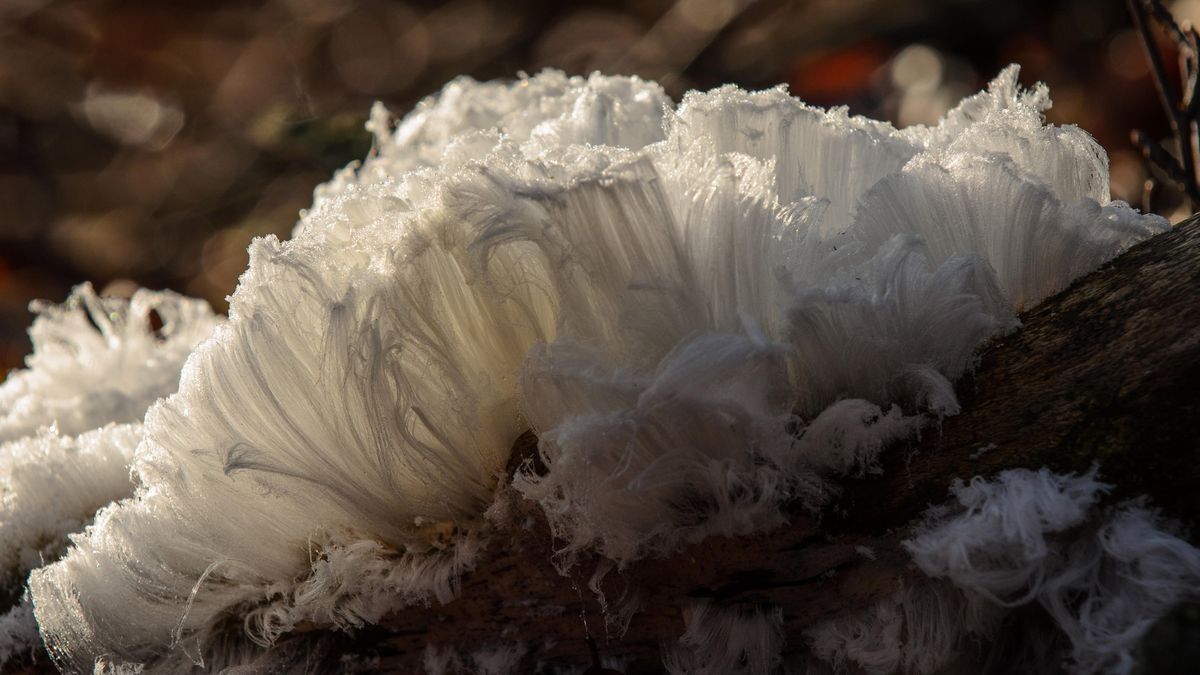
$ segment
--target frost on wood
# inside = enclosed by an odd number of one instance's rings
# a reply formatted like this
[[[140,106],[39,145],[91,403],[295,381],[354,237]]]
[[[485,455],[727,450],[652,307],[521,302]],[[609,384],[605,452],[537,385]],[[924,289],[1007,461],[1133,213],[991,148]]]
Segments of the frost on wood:
[[[1069,639],[1071,665],[1076,672],[1132,673],[1134,648],[1151,625],[1182,600],[1200,597],[1200,552],[1178,537],[1154,512],[1140,504],[1128,504],[1100,516],[1088,512],[1106,487],[1091,475],[1064,476],[1042,471],[1015,470],[1004,472],[993,483],[977,479],[968,484],[957,483],[951,488],[965,511],[949,518],[935,514],[929,523],[905,544],[919,568],[931,577],[945,579],[971,596],[975,594],[994,604],[1011,608],[1037,600]],[[1084,522],[1089,515],[1103,524]]]
[[[66,549],[68,535],[82,530],[98,509],[133,492],[128,465],[141,438],[141,425],[108,425],[76,437],[65,437],[53,429],[0,446],[0,547],[0,570],[4,571],[3,585],[10,588],[23,586],[26,574],[45,560],[53,560]]]
[[[924,583],[916,586],[903,587],[890,597],[865,610],[853,612],[816,625],[805,632],[814,669],[822,665],[831,666],[835,672],[851,671],[856,668],[870,675],[897,673],[981,672],[979,661],[982,639],[992,636],[1000,623],[1003,610],[983,602],[978,602],[949,586],[935,583]]]
[[[0,665],[7,664],[31,656],[40,642],[37,625],[33,613],[32,604],[27,595],[0,617]]]
[[[169,292],[137,291],[130,300],[100,297],[86,284],[75,289],[64,305],[36,303],[33,308],[39,315],[30,331],[35,350],[27,361],[28,369],[11,372],[0,389],[0,582],[9,589],[23,587],[25,574],[44,560],[53,560],[66,548],[66,536],[83,528],[99,508],[133,493],[128,467],[142,434],[140,421],[151,404],[176,390],[183,362],[198,343],[208,336],[218,321],[203,301],[184,298]],[[151,312],[161,324],[156,328],[151,321]]]
[[[56,559],[67,549],[69,535],[83,530],[98,509],[133,493],[129,465],[142,436],[141,419],[152,402],[176,390],[183,362],[194,347],[210,333],[218,321],[203,301],[188,299],[169,292],[137,291],[130,300],[99,297],[88,284],[77,287],[63,305],[37,303],[31,308],[39,314],[30,331],[35,352],[27,359],[28,369],[11,372],[0,389],[0,588],[8,597],[20,597],[29,570]],[[25,598],[0,619],[0,666],[32,650],[38,642],[30,600]],[[152,314],[162,325],[152,325]]]
[[[781,664],[784,639],[782,612],[777,609],[725,610],[713,607],[707,600],[691,603],[684,613],[686,629],[677,644],[666,646],[664,657],[664,669],[672,675],[735,675],[774,672]]]
[[[137,291],[129,301],[98,296],[89,284],[77,287],[63,305],[36,303],[30,308],[39,314],[29,332],[35,349],[27,361],[27,369],[11,372],[0,388],[0,443],[31,436],[41,428],[55,425],[59,433],[71,436],[112,423],[140,422],[150,404],[176,390],[182,365],[195,346],[210,334],[217,321],[205,301],[184,298],[170,292]],[[151,312],[163,323],[157,331],[151,324]]]
[[[562,547],[560,565],[587,549],[620,566],[714,534],[743,535],[782,524],[785,503],[817,509],[836,493],[838,477],[872,471],[884,446],[959,408],[952,382],[971,368],[979,345],[1016,326],[1014,314],[1167,224],[1108,199],[1106,157],[1083,131],[1043,126],[1046,90],[1021,91],[1014,66],[935,127],[906,129],[805,105],[779,89],[749,93],[730,87],[689,95],[674,108],[658,86],[635,78],[569,78],[551,71],[507,85],[457,80],[397,124],[379,107],[370,117],[376,151],[320,188],[290,240],[256,239],[226,322],[188,358],[178,392],[149,410],[134,464],[137,496],[104,509],[64,559],[32,574],[36,620],[58,665],[84,671],[97,661],[171,669],[227,662],[225,628],[232,620],[262,645],[302,626],[348,628],[372,622],[404,604],[446,600],[488,533],[488,518],[514,439],[530,428],[540,437],[540,461],[519,468],[513,486],[541,507]],[[742,656],[677,653],[677,664],[773,663],[774,639],[708,614],[697,608],[694,642],[713,630],[738,636]]]
[[[469,653],[460,653],[451,649],[442,649],[432,646],[427,647],[424,656],[424,667],[426,675],[516,675],[519,671],[520,660],[527,650],[523,644],[517,643],[508,645],[496,645],[479,648]]]
[[[1002,472],[995,480],[958,481],[951,487],[958,504],[932,509],[904,545],[918,568],[932,579],[918,588],[906,588],[868,610],[838,617],[808,630],[813,656],[837,666],[851,663],[869,673],[1028,672],[1062,662],[1074,673],[1133,673],[1133,651],[1150,627],[1181,601],[1200,598],[1200,554],[1154,512],[1138,502],[1109,507],[1096,506],[1109,486],[1097,481],[1094,474],[1066,475],[1021,469]],[[1048,626],[1017,620],[1002,624],[1005,612],[1034,603],[1041,606],[1052,623]]]

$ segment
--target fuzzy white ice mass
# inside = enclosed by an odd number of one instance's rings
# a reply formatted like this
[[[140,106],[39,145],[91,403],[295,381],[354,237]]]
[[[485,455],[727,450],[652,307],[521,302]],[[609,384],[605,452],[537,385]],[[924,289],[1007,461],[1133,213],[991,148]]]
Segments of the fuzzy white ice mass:
[[[139,290],[128,300],[99,297],[88,283],[77,287],[63,305],[36,303],[30,308],[39,314],[29,332],[35,349],[25,369],[9,373],[0,390],[0,594],[19,597],[29,571],[58,557],[67,549],[68,537],[89,523],[98,509],[134,492],[129,466],[142,434],[141,421],[149,405],[176,390],[184,360],[220,321],[204,301],[180,297],[174,293]],[[0,618],[0,665],[35,645],[37,632],[27,599]]]
[[[563,548],[562,565],[582,550],[598,551],[619,566],[715,534],[740,535],[782,525],[785,503],[818,508],[836,491],[838,476],[877,470],[880,451],[932,419],[959,411],[953,384],[986,340],[1017,326],[1015,315],[1168,224],[1109,199],[1106,155],[1083,130],[1045,125],[1046,87],[1022,90],[1013,66],[934,127],[904,128],[805,105],[780,88],[750,93],[731,86],[686,96],[676,107],[657,84],[627,77],[569,77],[550,71],[512,83],[453,82],[397,123],[379,106],[371,114],[376,149],[320,187],[289,241],[257,239],[224,323],[188,357],[177,392],[150,408],[133,462],[136,495],[102,508],[62,560],[34,571],[29,584],[40,633],[57,664],[67,670],[139,665],[170,672],[191,663],[212,670],[235,659],[223,647],[231,620],[264,646],[300,626],[345,628],[370,623],[403,604],[453,598],[456,576],[472,564],[514,440],[528,428],[538,433],[545,472],[519,471],[512,485],[542,508]],[[738,635],[739,662],[773,667],[782,635],[754,635],[748,624],[776,630],[767,619],[708,618],[688,630]],[[707,648],[675,657],[672,666],[702,672],[730,659]],[[970,546],[990,547],[989,532],[966,526]]]

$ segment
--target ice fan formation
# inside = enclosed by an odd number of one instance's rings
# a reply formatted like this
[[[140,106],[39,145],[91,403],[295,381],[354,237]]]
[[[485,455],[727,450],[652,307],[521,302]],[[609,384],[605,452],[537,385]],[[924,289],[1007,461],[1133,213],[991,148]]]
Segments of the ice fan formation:
[[[152,403],[176,390],[182,365],[195,346],[209,335],[219,320],[203,301],[184,298],[168,292],[137,291],[130,300],[100,298],[88,284],[78,287],[63,305],[34,304],[38,316],[29,332],[35,348],[25,370],[11,372],[0,389],[0,588],[6,596],[19,596],[29,570],[64,553],[69,535],[83,529],[99,508],[134,492],[128,467],[142,436],[141,418]],[[35,635],[27,600],[0,619],[0,662],[30,647]]]
[[[597,551],[619,566],[713,534],[744,534],[780,525],[785,502],[819,508],[837,489],[838,476],[876,470],[880,450],[934,418],[959,411],[952,382],[969,369],[981,343],[1016,326],[1015,315],[1167,224],[1109,199],[1106,156],[1084,131],[1044,125],[1047,89],[1022,90],[1013,66],[934,127],[906,129],[805,105],[780,89],[749,93],[731,86],[689,95],[676,107],[657,85],[634,78],[543,74],[507,85],[456,80],[397,123],[379,106],[370,116],[376,149],[319,188],[289,241],[257,239],[225,322],[189,356],[176,392],[150,408],[141,427],[110,427],[73,442],[79,456],[141,438],[131,465],[137,493],[100,510],[63,559],[32,572],[29,587],[39,630],[58,666],[70,670],[137,664],[170,671],[191,663],[213,670],[233,658],[221,650],[231,620],[263,646],[301,625],[344,628],[369,623],[405,603],[449,599],[482,540],[513,441],[526,429],[537,431],[545,471],[519,470],[512,487],[543,510],[563,548],[562,565],[582,550]],[[98,356],[68,391],[38,362],[8,385],[22,399],[0,423],[23,437],[49,421],[71,435],[110,421],[134,422],[147,397],[169,394],[167,367],[142,375]],[[690,633],[733,635],[743,655],[676,652],[671,665],[694,673],[718,663],[776,664],[777,658],[748,651],[776,648],[783,641],[770,619],[725,619],[706,608]],[[49,431],[21,443],[51,455],[71,445]],[[92,396],[95,380],[137,379],[128,392]],[[854,654],[825,642],[828,658]]]

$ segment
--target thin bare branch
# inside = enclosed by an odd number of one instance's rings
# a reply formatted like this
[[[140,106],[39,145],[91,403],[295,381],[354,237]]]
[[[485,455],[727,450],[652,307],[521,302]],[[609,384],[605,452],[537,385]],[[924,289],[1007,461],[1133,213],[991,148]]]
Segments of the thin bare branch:
[[[1171,123],[1173,131],[1178,132],[1178,120],[1179,108],[1176,102],[1178,99],[1172,87],[1148,21],[1146,4],[1141,0],[1126,0],[1136,28],[1141,36],[1143,45],[1152,68],[1154,82],[1162,105]]]
[[[1133,140],[1150,163],[1158,168],[1187,195],[1192,209],[1200,205],[1200,69],[1200,34],[1189,24],[1181,28],[1159,0],[1126,0],[1130,13],[1141,39],[1152,69],[1152,76],[1159,99],[1170,124],[1177,151],[1173,156],[1147,135],[1139,131],[1134,131]],[[1179,51],[1180,82],[1178,92],[1168,75],[1151,26],[1152,20],[1173,39]]]
[[[1185,80],[1184,97],[1181,102],[1184,108],[1183,116],[1189,119],[1195,119],[1200,111],[1200,59],[1200,36],[1192,25],[1186,25],[1186,47],[1181,47],[1180,54],[1180,70]]]
[[[1165,30],[1170,37],[1182,48],[1187,45],[1187,37],[1185,29],[1182,29],[1175,21],[1169,10],[1158,0],[1145,0],[1145,4],[1151,15]]]
[[[1140,131],[1133,131],[1132,136],[1132,141],[1140,150],[1144,158],[1164,173],[1167,178],[1185,188],[1190,181],[1189,175],[1179,163],[1174,156],[1146,134]]]

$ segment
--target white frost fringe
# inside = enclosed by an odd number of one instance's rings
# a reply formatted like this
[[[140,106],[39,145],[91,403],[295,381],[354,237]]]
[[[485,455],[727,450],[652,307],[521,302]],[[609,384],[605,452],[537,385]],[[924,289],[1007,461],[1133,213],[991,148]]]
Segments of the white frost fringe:
[[[1095,480],[1095,474],[1061,475],[1045,470],[1007,470],[991,481],[980,478],[951,487],[960,509],[935,508],[905,545],[919,569],[937,581],[915,589],[902,589],[896,596],[868,610],[836,618],[806,632],[814,655],[838,668],[850,662],[871,674],[905,673],[974,672],[985,652],[979,644],[995,638],[1003,615],[1010,609],[1037,602],[1068,641],[1069,653],[1061,655],[1074,673],[1132,673],[1134,649],[1150,627],[1180,602],[1200,598],[1200,551],[1178,537],[1169,525],[1141,503],[1128,503],[1108,510],[1095,507],[1108,486]],[[973,648],[976,656],[959,670],[949,667]]]
[[[27,369],[10,372],[0,391],[0,589],[19,596],[30,570],[57,559],[67,548],[69,535],[81,531],[100,508],[134,493],[128,466],[142,437],[141,420],[150,404],[177,389],[180,372],[187,355],[220,321],[203,301],[184,298],[173,293],[139,290],[128,300],[99,297],[89,284],[82,284],[60,305],[36,302],[30,308],[38,314],[30,331],[35,352],[27,359]],[[25,600],[0,619],[0,668],[13,658],[27,654],[40,642],[29,599]],[[156,331],[151,322],[152,311],[162,324]]]
[[[442,648],[432,645],[427,645],[424,656],[423,666],[426,675],[517,675],[522,658],[528,649],[521,642],[505,645],[495,645],[484,647],[469,653],[464,653],[452,648]]]
[[[901,588],[892,596],[865,610],[846,614],[809,628],[805,633],[812,655],[833,667],[834,672],[844,672],[853,666],[870,675],[888,675],[892,673],[933,673],[954,672],[951,666],[965,656],[978,656],[979,641],[993,634],[1003,614],[1002,609],[974,599],[947,585],[935,583],[920,583]],[[978,672],[978,664],[971,663],[964,672]]]
[[[825,503],[839,474],[873,470],[882,445],[919,427],[922,414],[951,415],[959,406],[950,382],[970,368],[980,343],[1013,326],[1016,312],[1167,224],[1108,199],[1106,159],[1094,141],[1077,128],[1044,127],[1045,87],[1020,91],[1014,66],[935,127],[906,129],[801,104],[780,88],[751,94],[732,87],[688,95],[674,110],[658,85],[633,78],[570,78],[550,71],[508,86],[457,80],[397,125],[379,108],[371,115],[377,153],[320,188],[290,241],[256,239],[225,324],[188,359],[178,392],[150,410],[134,466],[138,495],[102,511],[65,559],[31,576],[35,612],[51,653],[62,668],[89,669],[100,654],[115,664],[203,662],[218,621],[229,614],[265,617],[254,634],[268,642],[305,616],[340,626],[375,620],[379,608],[354,596],[384,590],[404,601],[438,598],[445,587],[445,566],[389,577],[388,562],[430,555],[448,565],[469,565],[470,547],[452,555],[432,546],[428,523],[475,523],[492,502],[514,439],[530,426],[539,434],[546,475],[523,471],[515,485],[543,507],[567,554],[594,546],[619,564],[715,533],[742,534],[779,524],[783,502]],[[334,542],[322,555],[309,556],[309,541]]]
[[[766,675],[775,671],[781,665],[784,639],[782,610],[776,609],[760,609],[738,610],[716,608],[706,601],[696,601],[684,609],[686,631],[677,644],[666,646],[664,650],[664,666],[670,675]]]
[[[56,559],[67,547],[67,536],[82,530],[100,508],[133,493],[133,486],[129,474],[129,463],[142,436],[141,424],[107,426],[75,437],[62,436],[52,427],[37,435],[0,445],[0,557],[0,584],[9,589],[23,587],[27,573],[47,559]]]
[[[38,314],[29,332],[35,350],[27,360],[27,369],[11,372],[0,387],[0,444],[36,434],[38,430],[54,424],[61,435],[72,436],[113,423],[140,423],[151,403],[176,391],[183,363],[199,342],[208,337],[219,320],[203,300],[188,299],[168,291],[137,290],[130,300],[99,297],[89,284],[82,284],[60,306],[36,301],[30,309]],[[151,328],[150,313],[156,312],[163,325],[157,332]]]
[[[36,646],[41,644],[31,602],[27,594],[7,612],[0,616],[0,666],[28,657],[33,656]]]

